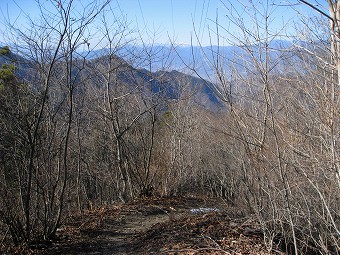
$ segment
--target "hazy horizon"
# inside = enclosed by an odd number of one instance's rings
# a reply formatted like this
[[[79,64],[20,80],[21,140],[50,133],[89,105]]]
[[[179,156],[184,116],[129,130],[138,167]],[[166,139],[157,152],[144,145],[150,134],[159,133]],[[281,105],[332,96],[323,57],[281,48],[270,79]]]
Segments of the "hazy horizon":
[[[110,13],[108,12],[107,18],[109,22],[113,19],[125,19],[129,25],[134,37],[140,40],[139,44],[149,44],[168,45],[173,43],[177,46],[184,45],[204,46],[217,45],[215,22],[218,16],[219,23],[224,25],[219,29],[231,31],[236,34],[239,32],[232,23],[228,22],[227,16],[234,15],[237,11],[239,16],[246,17],[245,13],[249,4],[254,4],[257,8],[261,9],[260,1],[240,1],[237,3],[232,1],[228,2],[217,0],[165,0],[161,1],[153,0],[115,0],[110,2]],[[27,17],[35,21],[39,18],[40,12],[39,4],[44,7],[42,9],[51,13],[57,13],[58,7],[54,5],[59,1],[52,1],[53,5],[49,2],[45,1],[29,0],[25,1],[11,0],[2,0],[0,7],[2,29],[0,27],[0,43],[8,43],[7,33],[4,29],[6,21],[25,29]],[[273,33],[280,32],[283,38],[293,32],[293,26],[300,16],[307,16],[314,12],[309,6],[298,4],[298,1],[283,1],[279,0],[270,5],[271,17],[270,25]],[[75,1],[77,8],[81,9],[93,1],[84,0],[86,1]],[[92,46],[98,44],[98,40],[94,36],[90,42]],[[224,45],[229,38],[225,38]],[[318,4],[316,0],[311,2]]]

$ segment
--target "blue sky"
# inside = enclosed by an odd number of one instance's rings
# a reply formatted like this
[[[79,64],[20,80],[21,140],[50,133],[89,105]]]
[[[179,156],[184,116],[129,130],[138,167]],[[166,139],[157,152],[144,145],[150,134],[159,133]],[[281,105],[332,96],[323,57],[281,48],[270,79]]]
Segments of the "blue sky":
[[[196,32],[200,41],[204,45],[210,45],[209,33],[209,29],[215,29],[214,22],[217,12],[221,24],[225,24],[225,28],[233,29],[226,16],[230,15],[230,10],[225,9],[232,3],[235,10],[242,11],[242,4],[249,5],[250,2],[256,3],[265,1],[240,0],[240,4],[236,4],[237,1],[215,0],[112,0],[111,4],[113,8],[118,14],[121,13],[130,21],[132,26],[137,27],[143,34],[143,40],[147,41],[155,34],[155,41],[161,44],[165,44],[169,43],[169,37],[178,44],[190,44],[192,36],[195,38],[193,26],[195,26]],[[17,24],[22,24],[26,14],[33,18],[39,16],[39,9],[36,0],[0,0],[0,12],[3,23],[4,17],[9,18],[12,22],[17,20]],[[296,20],[297,12],[307,16],[313,13],[310,7],[303,5],[295,5],[294,8],[288,7],[289,4],[295,4],[299,1],[289,0],[274,0],[275,6],[270,7],[273,9],[272,18],[273,16],[272,27],[274,30],[280,28],[285,23],[293,24],[293,20]],[[94,1],[92,0],[81,0],[82,5]],[[320,0],[320,5],[326,5],[326,0]],[[0,43],[4,41],[0,33]],[[44,3],[51,0],[39,0]],[[287,33],[292,31],[287,26]],[[312,3],[317,4],[317,0],[313,0]],[[213,38],[212,43],[217,43]],[[197,44],[196,39],[193,44]]]

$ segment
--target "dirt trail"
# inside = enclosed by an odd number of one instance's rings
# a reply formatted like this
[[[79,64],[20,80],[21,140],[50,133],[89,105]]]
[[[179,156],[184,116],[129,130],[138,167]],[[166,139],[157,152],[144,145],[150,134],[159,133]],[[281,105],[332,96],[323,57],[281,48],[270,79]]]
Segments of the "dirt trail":
[[[80,215],[73,215],[66,218],[61,229],[57,234],[57,239],[52,242],[39,244],[34,247],[14,252],[6,252],[6,254],[55,255],[59,254],[66,255],[97,255],[101,254],[106,255],[159,254],[169,255],[180,254],[184,255],[201,254],[234,254],[263,255],[284,254],[274,249],[270,252],[263,242],[263,236],[255,221],[240,214],[238,209],[226,205],[223,201],[214,199],[169,197],[162,198],[141,199],[130,203],[107,206],[98,209],[85,212]],[[196,209],[195,214],[191,209]]]
[[[81,216],[71,217],[58,234],[60,240],[51,247],[42,252],[45,254],[76,254],[80,255],[85,254],[89,255],[102,254],[145,254],[137,249],[144,244],[141,236],[155,226],[176,220],[191,215],[190,210],[192,209],[216,207],[216,201],[206,201],[202,199],[192,198],[165,198],[157,199],[139,200],[129,204],[104,207]]]

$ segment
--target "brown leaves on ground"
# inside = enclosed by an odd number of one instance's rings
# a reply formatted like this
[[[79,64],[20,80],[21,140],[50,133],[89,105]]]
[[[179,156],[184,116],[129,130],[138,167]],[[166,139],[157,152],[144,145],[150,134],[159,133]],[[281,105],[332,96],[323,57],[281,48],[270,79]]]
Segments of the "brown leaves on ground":
[[[207,214],[191,216],[178,219],[170,222],[158,224],[151,229],[143,233],[138,236],[141,245],[136,247],[136,251],[140,250],[150,254],[250,254],[278,254],[268,252],[263,242],[263,237],[260,231],[253,228],[252,224],[247,222],[245,219],[231,220],[227,215],[218,213],[211,213]]]
[[[217,254],[253,255],[258,254],[267,255],[280,253],[278,252],[269,252],[263,242],[263,237],[256,224],[249,219],[245,218],[234,208],[229,207],[219,200],[213,199],[171,197],[167,198],[142,199],[129,203],[102,207],[98,209],[67,217],[63,225],[57,233],[57,239],[52,241],[51,245],[29,246],[13,249],[6,248],[6,252],[0,254],[105,254]],[[189,209],[218,207],[218,212],[192,214]]]

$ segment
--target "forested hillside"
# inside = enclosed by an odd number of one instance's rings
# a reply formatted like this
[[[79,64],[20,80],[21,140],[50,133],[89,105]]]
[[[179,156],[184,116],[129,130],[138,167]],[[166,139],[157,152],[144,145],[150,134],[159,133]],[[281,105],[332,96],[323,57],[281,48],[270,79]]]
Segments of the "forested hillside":
[[[148,197],[202,197],[226,204],[238,215],[250,219],[256,226],[262,241],[261,251],[274,252],[278,249],[289,254],[340,254],[340,167],[339,156],[340,112],[339,104],[340,82],[340,1],[328,1],[329,12],[307,1],[298,1],[315,11],[315,17],[306,17],[293,36],[271,31],[271,1],[254,3],[250,1],[243,13],[231,12],[225,17],[239,29],[232,33],[216,18],[216,29],[212,35],[218,37],[221,44],[207,49],[200,46],[201,54],[188,63],[178,55],[178,48],[173,44],[163,56],[153,54],[153,44],[139,46],[138,51],[121,51],[122,47],[133,45],[133,31],[126,20],[110,7],[110,1],[94,1],[79,10],[78,1],[39,1],[41,20],[27,20],[28,27],[17,27],[8,21],[8,40],[0,49],[0,198],[1,237],[19,247],[42,241],[55,242],[58,232],[73,214],[83,215],[124,202],[129,209],[136,199]],[[183,62],[180,70],[172,70],[169,56],[176,54]],[[222,43],[237,46],[237,50],[231,55],[222,50]],[[230,254],[225,242],[219,239],[219,252]],[[94,35],[101,40],[95,46],[89,43],[90,37]],[[222,214],[210,222],[225,221],[228,214]],[[202,76],[201,64],[209,67],[209,73]],[[244,21],[242,14],[253,20],[251,24]],[[226,1],[226,13],[234,5]],[[171,211],[172,205],[167,205],[166,214]],[[184,226],[194,226],[182,219]],[[239,219],[240,229],[245,231]],[[205,233],[213,233],[205,227]],[[113,208],[111,213],[120,212]]]

